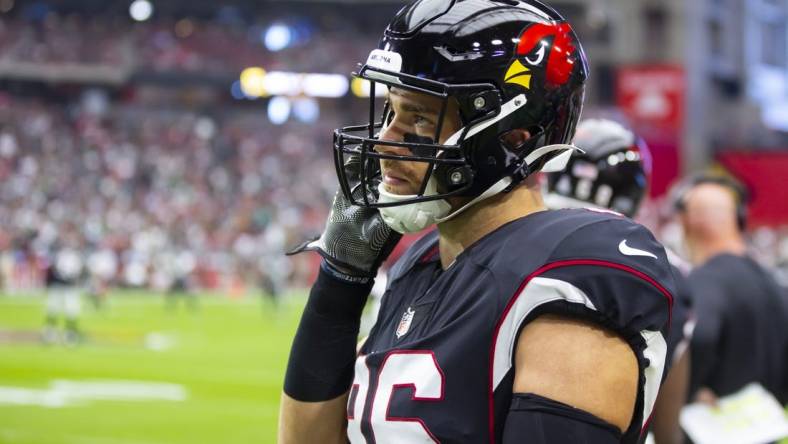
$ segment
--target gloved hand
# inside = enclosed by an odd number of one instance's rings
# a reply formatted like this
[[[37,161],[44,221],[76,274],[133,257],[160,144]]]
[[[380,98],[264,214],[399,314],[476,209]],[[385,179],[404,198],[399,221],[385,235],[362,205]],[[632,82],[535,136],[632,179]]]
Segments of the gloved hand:
[[[389,255],[401,238],[401,234],[394,231],[385,223],[377,209],[352,205],[340,189],[335,195],[325,228],[321,236],[315,240],[306,242],[286,254],[291,255],[306,251],[318,251],[335,270],[350,276],[371,278],[375,276],[379,267]],[[351,188],[354,200],[362,200],[362,187],[358,185],[360,181],[361,162],[358,156],[351,156],[344,166]],[[373,187],[377,188],[376,182]]]

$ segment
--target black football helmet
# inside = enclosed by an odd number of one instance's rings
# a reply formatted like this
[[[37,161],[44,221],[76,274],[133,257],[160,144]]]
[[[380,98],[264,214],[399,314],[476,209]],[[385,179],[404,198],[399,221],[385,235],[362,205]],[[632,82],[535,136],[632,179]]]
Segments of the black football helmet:
[[[335,129],[334,136],[335,163],[340,184],[345,195],[354,205],[381,208],[431,201],[453,196],[481,199],[495,192],[508,191],[530,174],[565,162],[572,150],[570,143],[581,111],[587,72],[586,56],[571,26],[553,9],[535,0],[418,0],[402,9],[388,26],[378,46],[354,75],[370,82],[369,124]],[[387,105],[381,107],[375,91],[393,86],[442,99],[442,109],[434,137],[407,137],[401,142],[379,140],[378,135],[386,123],[390,112]],[[392,202],[380,201],[380,159],[423,162],[430,165],[418,193]],[[439,136],[449,100],[458,103],[462,129],[440,145]],[[532,137],[518,146],[508,146],[501,137],[513,129],[527,129]],[[383,154],[372,150],[377,144],[408,148],[408,155]],[[356,163],[360,157],[362,170],[348,174],[346,165]]]
[[[548,207],[556,209],[570,207],[593,207],[601,209],[610,209],[630,217],[635,215],[647,191],[651,173],[651,155],[645,142],[631,131],[614,121],[602,119],[588,119],[579,123],[573,143],[582,151],[571,157],[565,170],[548,175],[546,201]]]

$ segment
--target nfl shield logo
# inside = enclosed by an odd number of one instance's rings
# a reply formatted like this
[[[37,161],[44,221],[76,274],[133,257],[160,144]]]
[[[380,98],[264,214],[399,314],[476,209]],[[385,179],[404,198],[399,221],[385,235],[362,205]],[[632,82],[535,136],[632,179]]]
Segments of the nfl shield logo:
[[[411,307],[408,307],[407,311],[403,314],[399,323],[397,329],[395,333],[397,338],[398,339],[405,335],[409,331],[415,312]]]

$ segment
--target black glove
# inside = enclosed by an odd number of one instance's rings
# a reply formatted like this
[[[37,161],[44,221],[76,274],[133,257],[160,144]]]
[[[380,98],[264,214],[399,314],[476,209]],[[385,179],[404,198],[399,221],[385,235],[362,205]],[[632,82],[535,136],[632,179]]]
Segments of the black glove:
[[[389,255],[401,238],[401,234],[394,231],[385,223],[377,209],[352,205],[340,189],[335,195],[324,231],[319,238],[303,243],[286,254],[291,255],[306,251],[316,251],[323,256],[334,269],[350,276],[371,278],[375,276],[378,268]],[[361,163],[358,156],[351,156],[344,165],[354,199],[361,200],[363,191],[360,185],[360,176]]]

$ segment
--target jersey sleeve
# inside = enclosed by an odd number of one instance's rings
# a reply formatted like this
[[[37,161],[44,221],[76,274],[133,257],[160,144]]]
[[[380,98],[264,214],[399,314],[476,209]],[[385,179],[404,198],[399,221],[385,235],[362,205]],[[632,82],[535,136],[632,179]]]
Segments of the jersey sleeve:
[[[569,234],[557,245],[547,262],[523,283],[522,294],[535,306],[526,321],[544,313],[550,313],[584,319],[601,325],[615,332],[628,342],[638,359],[640,371],[639,391],[635,417],[629,434],[638,434],[650,416],[660,384],[664,377],[667,354],[667,338],[670,327],[675,281],[664,249],[646,228],[625,218],[611,216],[582,226]]]

